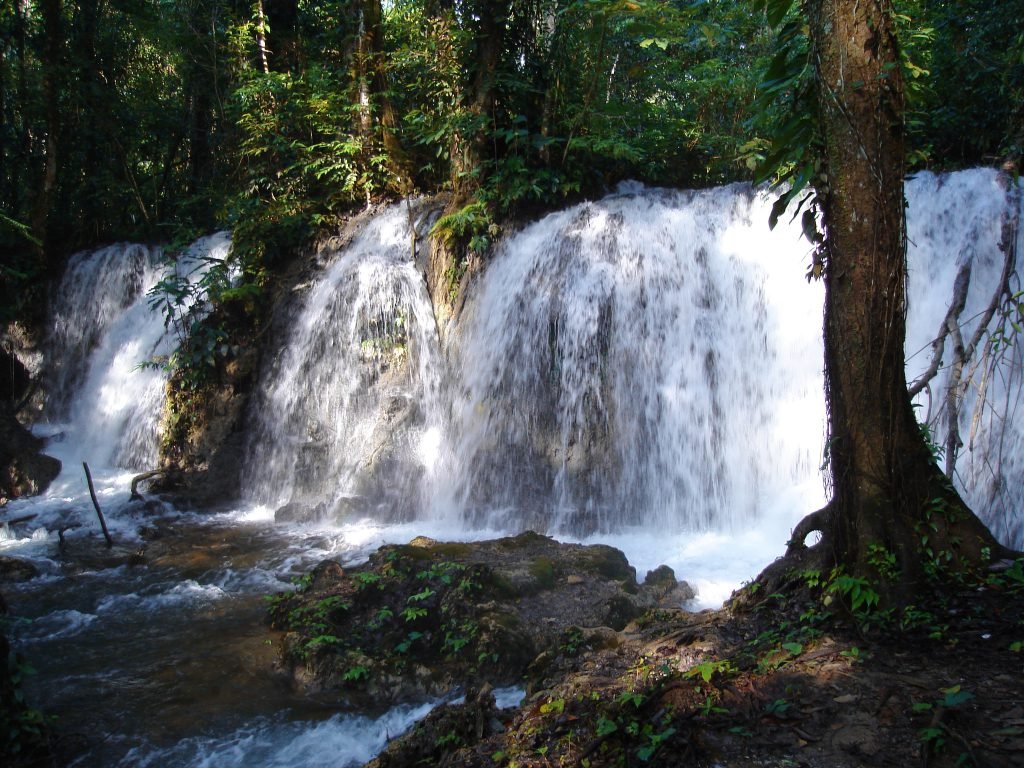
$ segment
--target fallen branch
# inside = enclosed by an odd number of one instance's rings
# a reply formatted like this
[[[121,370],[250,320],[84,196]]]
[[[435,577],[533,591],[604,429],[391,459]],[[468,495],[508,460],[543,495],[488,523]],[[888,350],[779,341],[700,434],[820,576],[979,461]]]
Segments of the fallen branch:
[[[113,547],[113,541],[109,533],[104,516],[100,507],[96,493],[88,464],[83,461],[83,465],[91,498],[99,519],[108,549]]]
[[[156,469],[139,474],[133,477],[131,482],[130,495],[131,500],[137,500],[141,501],[145,498],[138,492],[137,487],[139,483],[150,479],[156,476],[165,474],[167,470],[161,469]]]

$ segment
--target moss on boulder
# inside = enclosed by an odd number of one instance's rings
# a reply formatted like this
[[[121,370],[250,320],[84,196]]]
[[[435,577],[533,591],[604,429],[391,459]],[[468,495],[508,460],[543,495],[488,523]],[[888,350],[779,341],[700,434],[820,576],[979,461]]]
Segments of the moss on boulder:
[[[406,545],[381,547],[366,563],[348,569],[333,561],[323,561],[302,579],[298,590],[271,598],[271,625],[286,632],[281,660],[298,687],[327,699],[373,709],[464,688],[520,683],[537,655],[565,643],[573,628],[607,627],[616,631],[659,601],[653,592],[637,584],[634,570],[620,551],[601,545],[564,544],[529,531],[519,536],[473,543],[438,542],[421,536]]]

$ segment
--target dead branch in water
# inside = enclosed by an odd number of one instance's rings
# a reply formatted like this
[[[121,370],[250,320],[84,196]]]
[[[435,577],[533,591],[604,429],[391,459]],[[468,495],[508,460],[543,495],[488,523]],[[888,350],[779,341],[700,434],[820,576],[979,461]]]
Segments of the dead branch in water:
[[[157,476],[165,474],[167,470],[161,469],[157,469],[141,473],[133,477],[131,483],[131,492],[130,496],[131,500],[137,500],[141,501],[145,498],[137,491],[138,484]]]
[[[99,519],[108,549],[113,547],[113,541],[109,533],[95,490],[89,467],[87,463],[83,461],[83,465],[91,498]]]

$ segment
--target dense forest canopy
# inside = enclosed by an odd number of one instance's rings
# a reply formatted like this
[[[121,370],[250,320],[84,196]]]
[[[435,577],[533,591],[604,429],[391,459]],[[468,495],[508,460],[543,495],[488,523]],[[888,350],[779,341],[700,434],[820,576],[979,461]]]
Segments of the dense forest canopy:
[[[234,229],[237,257],[257,285],[282,248],[301,242],[345,212],[380,197],[449,190],[454,200],[444,234],[484,251],[496,220],[602,191],[625,177],[663,185],[702,186],[748,177],[782,135],[782,170],[807,137],[786,132],[807,106],[800,96],[808,69],[801,21],[775,28],[759,2],[738,0],[355,0],[320,2],[296,0],[8,0],[0,10],[0,178],[3,305],[8,320],[29,305],[34,286],[76,248],[126,237],[174,243],[219,226]],[[1024,33],[1008,20],[1024,17],[1023,0],[926,2],[902,0],[898,18],[910,91],[908,152],[914,167],[972,164],[1020,154],[1024,97]]]

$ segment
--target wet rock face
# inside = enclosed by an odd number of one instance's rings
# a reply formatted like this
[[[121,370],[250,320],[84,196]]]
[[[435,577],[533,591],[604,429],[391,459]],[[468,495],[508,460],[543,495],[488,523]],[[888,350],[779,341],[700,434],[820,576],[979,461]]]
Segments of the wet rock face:
[[[3,401],[0,405],[0,506],[10,499],[42,493],[60,472],[61,462],[42,453],[43,441],[35,437],[18,422],[7,403]]]
[[[383,546],[365,564],[346,570],[334,561],[324,561],[305,577],[298,591],[273,598],[271,625],[286,631],[282,660],[297,685],[309,693],[362,706],[379,707],[480,684],[505,685],[520,682],[537,655],[570,641],[579,628],[608,627],[617,631],[648,608],[658,605],[660,596],[673,592],[662,583],[656,591],[637,584],[634,570],[620,551],[604,545],[562,544],[539,534],[525,533],[518,536],[476,543],[444,543],[421,537],[403,546]]]
[[[152,489],[172,494],[188,503],[210,505],[238,497],[240,490],[240,475],[244,454],[244,418],[259,357],[258,348],[239,348],[237,355],[228,361],[219,363],[217,381],[210,383],[199,398],[173,381],[170,392],[171,411],[176,414],[173,427],[167,426],[161,450],[161,467],[168,472],[153,484]]]
[[[25,347],[26,341],[9,339],[9,327],[0,337],[0,415],[0,507],[11,499],[44,492],[60,471],[61,462],[42,453],[44,442],[30,433],[16,418],[14,403],[31,395],[32,376],[18,355],[19,347]]]

